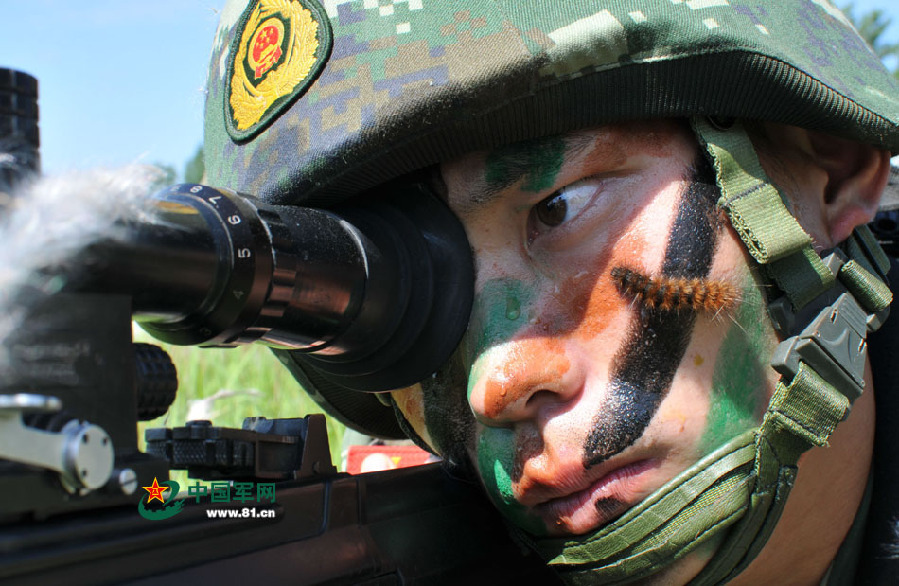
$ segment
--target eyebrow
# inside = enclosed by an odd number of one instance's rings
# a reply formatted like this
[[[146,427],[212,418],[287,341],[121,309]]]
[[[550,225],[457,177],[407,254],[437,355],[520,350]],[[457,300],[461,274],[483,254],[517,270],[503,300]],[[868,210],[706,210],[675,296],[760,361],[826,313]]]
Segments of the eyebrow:
[[[594,144],[595,137],[580,132],[563,135],[557,135],[524,141],[500,147],[488,153],[485,162],[485,170],[483,181],[473,185],[461,205],[462,209],[466,212],[491,204],[503,191],[524,180],[524,189],[537,192],[550,186],[541,176],[554,165],[558,167],[553,174],[553,179],[565,160],[581,154]]]

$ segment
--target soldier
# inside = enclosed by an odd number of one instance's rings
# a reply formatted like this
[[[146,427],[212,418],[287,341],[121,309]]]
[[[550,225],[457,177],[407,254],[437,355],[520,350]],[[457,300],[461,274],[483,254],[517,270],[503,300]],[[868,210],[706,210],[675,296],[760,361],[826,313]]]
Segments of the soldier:
[[[896,470],[886,457],[894,440],[881,432],[892,413],[888,323],[875,338],[892,298],[885,279],[890,263],[866,229],[890,172],[889,152],[899,150],[897,84],[830,1],[666,0],[655,2],[344,0],[234,0],[224,9],[211,63],[205,123],[208,183],[258,195],[272,202],[328,207],[350,199],[372,201],[379,185],[420,182],[445,202],[465,227],[476,270],[474,305],[467,330],[452,358],[419,384],[378,397],[349,391],[329,381],[298,352],[281,356],[307,390],[345,423],[378,436],[406,435],[443,457],[457,473],[475,476],[521,540],[571,583],[613,583],[645,579],[668,583],[849,583],[892,576],[883,543],[899,510],[890,493]]]

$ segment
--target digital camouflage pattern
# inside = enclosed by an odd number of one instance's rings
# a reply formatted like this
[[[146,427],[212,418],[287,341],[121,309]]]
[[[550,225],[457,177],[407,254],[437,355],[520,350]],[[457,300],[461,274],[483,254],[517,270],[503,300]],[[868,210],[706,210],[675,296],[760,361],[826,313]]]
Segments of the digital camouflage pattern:
[[[798,0],[777,3],[739,0],[661,0],[636,2],[477,0],[327,0],[319,11],[314,0],[301,2],[312,12],[326,15],[334,43],[317,80],[291,97],[261,131],[249,138],[229,135],[229,70],[240,25],[259,2],[231,1],[223,11],[210,65],[205,130],[206,166],[210,183],[254,194],[272,202],[326,205],[408,172],[474,150],[613,121],[700,113],[767,119],[839,134],[899,152],[899,88],[841,13],[827,0]],[[269,0],[268,4],[297,4],[297,0]]]

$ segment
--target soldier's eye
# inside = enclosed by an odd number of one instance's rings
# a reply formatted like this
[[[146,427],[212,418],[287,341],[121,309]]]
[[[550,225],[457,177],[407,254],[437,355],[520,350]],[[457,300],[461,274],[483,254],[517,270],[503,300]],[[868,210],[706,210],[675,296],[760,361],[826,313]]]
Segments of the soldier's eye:
[[[575,217],[588,205],[597,189],[594,182],[579,181],[555,192],[535,205],[532,211],[538,227],[543,226],[552,228],[559,226]]]
[[[547,226],[554,227],[559,225],[564,222],[568,214],[568,205],[566,199],[559,191],[549,197],[539,202],[534,208],[534,212],[538,221]]]

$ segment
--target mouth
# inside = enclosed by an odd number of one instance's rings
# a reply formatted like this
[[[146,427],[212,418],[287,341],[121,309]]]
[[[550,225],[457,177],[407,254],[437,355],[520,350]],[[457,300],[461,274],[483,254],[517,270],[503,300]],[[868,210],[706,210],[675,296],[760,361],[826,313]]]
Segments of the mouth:
[[[573,534],[581,534],[596,529],[613,521],[642,499],[647,493],[650,472],[659,468],[661,462],[655,458],[645,458],[599,472],[599,477],[593,474],[581,485],[555,490],[555,496],[549,496],[532,506],[532,510],[543,520],[549,533],[554,535]]]

